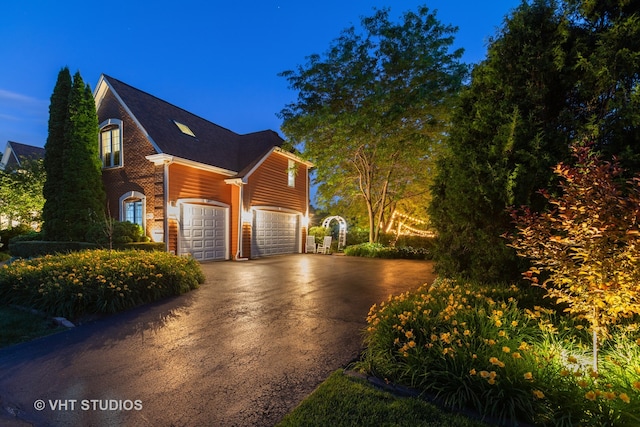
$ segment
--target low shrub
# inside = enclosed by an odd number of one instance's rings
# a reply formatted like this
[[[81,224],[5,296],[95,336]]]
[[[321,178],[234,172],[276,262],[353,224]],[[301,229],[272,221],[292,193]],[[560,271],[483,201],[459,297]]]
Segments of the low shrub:
[[[345,254],[351,256],[355,256],[375,258],[398,259],[405,259],[426,260],[431,259],[431,253],[429,250],[421,248],[416,249],[411,247],[391,247],[376,243],[361,243],[363,244],[348,246],[344,251]]]
[[[387,246],[391,246],[419,248],[427,249],[431,250],[435,244],[435,237],[429,237],[409,235],[402,235],[398,236],[394,233],[380,233],[379,242]]]
[[[352,228],[348,228],[346,236],[346,245],[348,246],[357,245],[363,243],[367,243],[369,240],[369,229]]]
[[[357,368],[388,380],[416,388],[438,399],[445,407],[453,409],[471,409],[504,425],[516,425],[520,422],[542,425],[573,426],[613,426],[636,425],[640,422],[640,330],[637,323],[628,322],[617,329],[601,349],[601,367],[597,373],[590,370],[590,340],[584,323],[538,305],[531,309],[520,307],[518,300],[520,292],[516,286],[490,287],[467,283],[463,285],[451,280],[440,280],[431,287],[423,286],[416,291],[402,294],[371,308],[365,335],[366,350]]]
[[[8,251],[8,245],[11,240],[19,236],[30,233],[34,233],[36,232],[26,225],[19,225],[19,226],[11,228],[0,230],[0,251]]]
[[[92,225],[87,232],[86,237],[86,241],[97,243],[104,247],[108,247],[110,243],[114,245],[123,244],[134,242],[145,242],[147,239],[141,226],[128,221],[114,221],[97,222]]]
[[[0,268],[0,300],[5,303],[31,307],[52,315],[65,317],[73,319],[87,313],[113,313],[169,296],[181,294],[198,287],[204,280],[204,276],[197,261],[190,257],[181,257],[162,252],[89,250],[85,251],[53,256],[49,255],[31,260],[19,260]]]
[[[97,245],[93,243],[81,242],[70,242],[27,240],[18,240],[14,239],[10,244],[10,252],[12,256],[20,258],[31,258],[45,255],[62,254],[97,248]]]
[[[12,237],[9,241],[9,246],[13,243],[17,242],[26,241],[39,241],[43,240],[43,236],[41,231],[30,230],[26,232]]]
[[[19,258],[30,258],[47,255],[61,254],[74,252],[91,249],[97,249],[103,246],[97,243],[83,242],[68,242],[29,240],[29,235],[23,235],[11,240],[10,247],[11,256]],[[135,242],[126,241],[119,243],[114,243],[112,249],[117,250],[128,250],[133,249],[147,251],[165,251],[165,244],[162,242],[149,242],[145,241]]]
[[[129,242],[131,243],[126,243],[114,245],[114,249],[119,250],[130,250],[155,251],[165,251],[165,242]]]

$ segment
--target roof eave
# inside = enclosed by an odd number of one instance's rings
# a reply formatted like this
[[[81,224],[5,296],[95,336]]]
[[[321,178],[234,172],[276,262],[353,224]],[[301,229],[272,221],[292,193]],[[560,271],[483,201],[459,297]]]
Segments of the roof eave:
[[[154,165],[173,164],[178,164],[194,168],[231,177],[237,176],[237,172],[198,162],[162,153],[160,154],[156,154],[145,156],[146,159],[154,163]]]
[[[245,183],[247,182],[249,177],[257,170],[272,153],[275,153],[283,156],[287,158],[303,164],[310,168],[314,166],[311,162],[305,160],[279,147],[274,146],[265,154],[245,173],[240,176]]]
[[[305,160],[291,152],[285,150],[280,147],[275,147],[275,152],[284,156],[288,158],[303,164],[310,168],[314,167],[315,166],[312,162]]]
[[[162,151],[146,129],[142,125],[127,105],[122,99],[106,78],[102,73],[94,90],[94,98],[96,105],[96,111],[98,111],[99,107],[107,92],[107,89],[110,89],[116,99],[131,118],[139,129],[140,129],[151,144],[157,153],[162,153]]]

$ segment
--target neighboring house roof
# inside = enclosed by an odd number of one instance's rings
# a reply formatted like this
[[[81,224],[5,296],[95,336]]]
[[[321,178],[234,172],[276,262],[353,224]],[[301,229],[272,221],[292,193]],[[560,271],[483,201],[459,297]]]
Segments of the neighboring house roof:
[[[14,167],[20,167],[22,161],[32,159],[40,159],[44,158],[45,148],[24,144],[12,141],[8,141],[0,164],[0,169],[5,170],[3,169]]]
[[[271,152],[274,147],[281,147],[284,142],[276,132],[268,130],[242,135],[229,130],[107,75],[103,74],[96,88],[96,98],[98,105],[108,86],[116,97],[143,130],[159,154],[168,155],[212,166],[236,173],[250,170],[252,165]],[[187,126],[193,132],[193,137],[180,130],[176,122]]]

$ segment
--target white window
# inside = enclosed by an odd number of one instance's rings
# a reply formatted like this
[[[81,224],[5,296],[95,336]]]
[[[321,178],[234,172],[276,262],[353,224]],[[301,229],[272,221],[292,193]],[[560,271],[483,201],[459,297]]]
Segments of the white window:
[[[101,124],[100,129],[100,152],[103,168],[110,168],[122,166],[122,122],[117,119],[109,119]]]
[[[289,159],[288,162],[287,175],[288,173],[288,186],[291,187],[295,187],[295,183],[296,173],[297,171],[295,163],[293,160]]]
[[[141,199],[129,199],[124,202],[125,221],[128,221],[132,223],[137,224],[143,227],[143,207]]]
[[[146,196],[140,192],[134,191],[123,194],[120,198],[120,221],[128,221],[132,223],[140,225],[145,231],[146,207]]]

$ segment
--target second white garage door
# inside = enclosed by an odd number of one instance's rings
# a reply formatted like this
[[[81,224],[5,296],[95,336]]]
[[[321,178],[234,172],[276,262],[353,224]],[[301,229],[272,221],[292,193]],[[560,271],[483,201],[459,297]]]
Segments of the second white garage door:
[[[251,256],[256,257],[281,254],[297,253],[299,245],[299,234],[298,215],[286,213],[261,210],[256,210],[254,217],[254,224],[252,236]]]
[[[180,254],[190,254],[199,261],[227,259],[227,208],[206,205],[186,204],[182,205],[182,215],[180,225]]]

